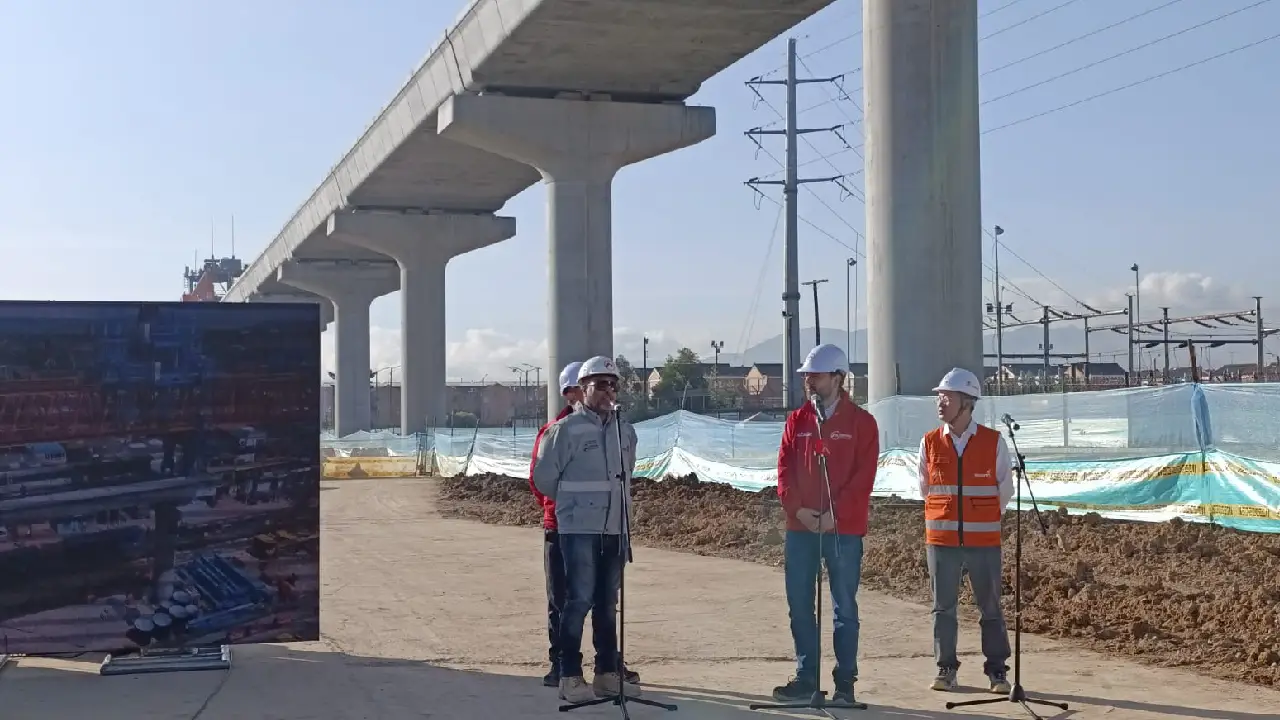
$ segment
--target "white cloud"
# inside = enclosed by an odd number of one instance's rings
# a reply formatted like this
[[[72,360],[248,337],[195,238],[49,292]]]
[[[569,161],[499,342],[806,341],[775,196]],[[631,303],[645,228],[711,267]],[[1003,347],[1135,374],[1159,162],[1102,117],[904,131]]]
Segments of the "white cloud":
[[[464,332],[461,340],[448,343],[447,360],[447,375],[450,380],[510,379],[516,376],[511,367],[526,364],[542,368],[542,380],[547,378],[547,342],[545,338],[520,338],[490,329],[471,329]],[[649,362],[651,366],[677,350],[681,345],[661,331],[647,331],[619,328],[614,331],[614,351],[631,359],[637,366],[641,364],[644,336],[649,338]],[[388,370],[383,380],[399,371],[401,345],[399,328],[372,327],[370,333],[370,360],[372,369],[395,368],[394,372]],[[322,367],[326,375],[333,370],[335,336],[331,330],[322,335]],[[537,375],[531,372],[529,377],[532,382]]]
[[[1257,292],[1248,287],[1195,272],[1151,272],[1142,274],[1140,290],[1141,315],[1144,319],[1160,317],[1160,307],[1169,306],[1171,318],[1219,312],[1250,310],[1255,306],[1251,296]],[[1085,312],[1083,308],[1062,290],[1042,277],[1011,277],[1006,280],[1004,302],[1014,304],[1014,313],[1022,320],[1039,319],[1039,308],[1032,306],[1031,301],[1015,290],[1009,289],[1010,282],[1041,303],[1047,303],[1058,309],[1074,312]],[[1078,292],[1069,287],[1073,295],[1096,309],[1104,311],[1122,310],[1127,307],[1126,293],[1133,293],[1134,287],[1131,281],[1126,286],[1118,283],[1108,288],[1091,292]],[[990,295],[989,279],[985,294]]]

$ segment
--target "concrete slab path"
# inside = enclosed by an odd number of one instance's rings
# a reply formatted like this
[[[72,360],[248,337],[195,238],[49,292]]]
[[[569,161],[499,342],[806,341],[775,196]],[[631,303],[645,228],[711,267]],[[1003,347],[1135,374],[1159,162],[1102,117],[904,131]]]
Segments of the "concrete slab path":
[[[539,531],[442,519],[433,510],[434,484],[428,479],[326,481],[323,495],[323,642],[237,648],[232,671],[99,677],[96,657],[76,661],[22,658],[0,673],[0,719],[93,717],[100,720],[396,720],[403,718],[620,718],[612,705],[559,714],[555,690],[542,687],[538,678],[545,670],[544,597]],[[649,695],[678,703],[676,713],[632,705],[632,717],[713,720],[819,716],[812,712],[780,713],[747,710],[793,671],[780,571],[747,563],[639,548],[629,569],[628,662],[641,673]],[[1222,720],[1280,719],[1280,692],[1111,659],[1061,643],[1027,637],[1023,678],[1030,692],[1071,704],[1067,713],[1043,707],[1045,718],[1214,718]],[[864,718],[1026,718],[1012,703],[947,711],[944,702],[959,697],[926,690],[932,671],[928,610],[866,590],[860,594],[862,624],[860,697],[872,706],[867,712],[833,711],[838,716]],[[962,626],[963,684],[981,682],[975,620]],[[829,618],[823,643],[829,646]]]

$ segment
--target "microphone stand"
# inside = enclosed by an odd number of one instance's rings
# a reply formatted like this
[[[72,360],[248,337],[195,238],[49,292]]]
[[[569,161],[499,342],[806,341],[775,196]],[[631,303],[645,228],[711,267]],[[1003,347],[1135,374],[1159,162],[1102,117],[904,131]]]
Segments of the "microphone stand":
[[[1044,720],[1030,707],[1029,703],[1055,707],[1065,711],[1069,708],[1067,704],[1034,698],[1026,694],[1021,682],[1021,588],[1022,512],[1021,508],[1023,483],[1027,485],[1033,510],[1043,535],[1047,535],[1047,528],[1025,474],[1025,457],[1018,449],[1014,432],[1021,428],[1007,413],[1002,419],[1008,429],[1015,459],[1013,466],[1017,482],[1017,502],[1015,523],[1015,610],[1014,677],[1010,692],[1007,697],[999,697],[957,702],[946,702],[946,709],[1006,702],[1018,703],[1034,720]]]
[[[625,639],[625,566],[633,560],[630,538],[630,475],[627,470],[623,448],[621,406],[615,404],[613,414],[617,438],[618,456],[622,487],[621,532],[618,545],[619,577],[618,616],[618,645],[615,657],[615,672],[618,678],[618,690],[616,694],[578,703],[561,704],[558,709],[561,713],[581,708],[610,703],[617,705],[624,720],[630,720],[627,704],[633,703],[675,711],[676,705],[638,697],[627,697],[625,691],[624,659]]]
[[[819,527],[818,536],[819,547],[818,568],[816,579],[816,608],[815,619],[819,634],[819,649],[815,656],[815,674],[818,686],[807,702],[793,703],[758,703],[749,705],[749,709],[755,710],[766,709],[778,710],[791,709],[809,709],[818,710],[828,717],[835,718],[827,709],[841,709],[864,710],[868,708],[867,704],[859,702],[827,701],[826,691],[821,690],[821,626],[823,583],[823,565],[825,558],[823,551],[823,538],[825,534]],[[819,399],[813,400],[816,418],[815,427],[818,438],[816,452],[820,472],[826,491],[826,503],[832,515],[833,526],[837,525],[832,491],[827,467],[823,433],[822,429],[825,419]],[[834,548],[836,557],[840,558],[840,545],[837,540]]]

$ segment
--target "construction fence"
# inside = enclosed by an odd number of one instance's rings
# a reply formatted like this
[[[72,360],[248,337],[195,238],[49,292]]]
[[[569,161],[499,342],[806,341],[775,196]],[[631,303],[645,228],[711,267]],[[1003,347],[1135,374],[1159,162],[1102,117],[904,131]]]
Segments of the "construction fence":
[[[977,406],[977,421],[1010,435],[1000,418],[1008,413],[1018,425],[1013,438],[1027,461],[1028,486],[1043,508],[1064,507],[1070,512],[1096,512],[1106,517],[1153,521],[1177,518],[1263,532],[1280,532],[1280,383],[1188,385],[984,398]],[[322,438],[326,477],[381,477],[476,474],[527,476],[536,429],[446,429],[405,437],[388,431]],[[783,423],[776,421],[727,421],[681,411],[635,424],[639,440],[636,475],[650,478],[694,474],[700,479],[754,492],[776,484],[776,459]],[[892,397],[867,407],[878,420],[881,452],[874,494],[920,500],[916,469],[920,439],[938,424],[934,397]],[[1031,507],[1024,487],[1023,508]]]

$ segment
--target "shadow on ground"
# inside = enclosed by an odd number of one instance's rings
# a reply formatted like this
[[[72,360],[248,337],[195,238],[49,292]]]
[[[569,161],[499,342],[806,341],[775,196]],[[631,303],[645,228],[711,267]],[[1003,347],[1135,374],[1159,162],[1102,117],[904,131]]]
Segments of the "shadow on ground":
[[[51,661],[24,658],[0,674],[0,693],[6,718],[93,717],[98,720],[245,720],[270,717],[274,720],[352,719],[503,718],[621,717],[618,708],[609,704],[562,713],[554,690],[541,685],[540,678],[445,668],[411,660],[354,656],[320,647],[253,646],[237,648],[232,670],[103,677],[97,675],[97,660]],[[770,698],[676,686],[646,687],[646,697],[678,705],[675,713],[635,704],[628,707],[634,717],[697,718],[701,720],[742,720],[780,715],[746,708],[751,702],[771,702]],[[953,718],[955,714],[873,705],[867,711],[855,713],[857,718]],[[965,717],[977,720],[998,717],[970,711]]]

